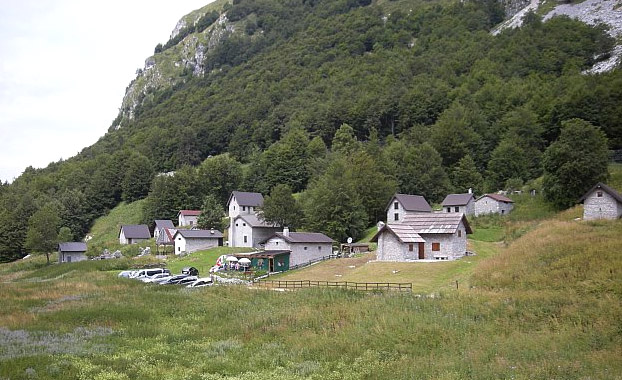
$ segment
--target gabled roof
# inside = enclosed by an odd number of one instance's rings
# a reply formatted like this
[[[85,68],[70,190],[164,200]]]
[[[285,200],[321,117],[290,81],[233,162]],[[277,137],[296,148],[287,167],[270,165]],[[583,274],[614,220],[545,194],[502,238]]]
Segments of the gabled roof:
[[[250,227],[257,228],[272,228],[276,227],[276,225],[268,223],[260,218],[255,214],[249,214],[247,215],[239,215],[234,218],[234,221],[238,219],[241,219],[245,221]]]
[[[262,193],[251,192],[247,192],[233,191],[227,203],[228,206],[234,196],[239,206],[243,206],[258,207],[262,207],[264,199]]]
[[[174,228],[173,222],[170,220],[155,220],[155,229],[158,230],[162,229],[163,228]]]
[[[281,238],[290,243],[328,243],[332,244],[334,241],[329,237],[322,233],[306,232],[289,232],[287,237],[282,233],[276,233],[270,238],[265,241],[275,237]]]
[[[473,194],[467,193],[463,194],[450,194],[446,196],[442,203],[442,206],[460,206],[467,205],[469,201],[473,200],[474,198]]]
[[[463,222],[467,234],[471,234],[472,230],[464,214],[462,213],[432,213],[428,214],[414,214],[406,215],[401,223],[412,227],[415,232],[419,234],[443,234],[447,233],[451,234],[455,233],[460,223]]]
[[[215,230],[192,230],[180,229],[174,234],[173,238],[178,235],[180,235],[187,239],[199,239],[218,238],[222,238],[223,236],[222,232]]]
[[[200,210],[180,210],[178,214],[178,217],[181,213],[181,215],[186,216],[198,216],[202,213],[201,212]]]
[[[424,197],[419,195],[395,194],[387,206],[385,210],[388,210],[392,206],[394,198],[398,201],[406,211],[432,212],[432,209]]]
[[[492,194],[485,194],[479,197],[477,200],[478,201],[485,197],[488,197],[500,202],[509,203],[514,203],[514,201],[504,195],[491,193]]]
[[[391,225],[385,225],[372,237],[371,242],[377,242],[379,237],[383,232],[388,231],[392,233],[403,243],[416,243],[425,242],[425,240],[416,232],[414,228],[408,225],[404,224],[395,224]]]
[[[125,238],[138,239],[147,239],[151,238],[151,235],[147,226],[148,225],[122,225],[119,232],[123,231]]]
[[[157,243],[166,245],[174,243],[173,242],[173,237],[177,230],[173,228],[162,228],[161,232],[156,240]]]
[[[581,203],[594,191],[598,189],[600,189],[606,192],[619,202],[622,203],[622,195],[612,188],[600,182],[599,182],[587,192],[580,198],[578,202]]]
[[[87,247],[86,243],[82,242],[62,242],[64,243],[59,243],[59,251],[64,252],[85,252],[87,251]]]

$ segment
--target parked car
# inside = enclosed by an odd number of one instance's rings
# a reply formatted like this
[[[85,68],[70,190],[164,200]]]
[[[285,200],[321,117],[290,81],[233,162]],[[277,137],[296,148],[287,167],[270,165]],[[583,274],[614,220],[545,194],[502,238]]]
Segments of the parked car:
[[[185,286],[197,280],[199,278],[196,276],[189,276],[185,278],[178,282],[178,286],[179,285]]]
[[[165,279],[164,280],[159,282],[160,285],[167,285],[176,284],[178,283],[185,278],[189,276],[188,275],[182,274],[180,275],[175,275]]]
[[[123,278],[132,278],[132,275],[135,274],[136,271],[132,270],[125,270],[127,271],[123,271],[118,274],[118,277]]]
[[[139,280],[146,283],[153,282],[157,282],[163,280],[168,277],[171,277],[170,273],[159,273],[151,276],[138,278],[140,279]]]
[[[198,276],[199,274],[199,272],[197,268],[193,267],[184,267],[181,272],[183,274],[185,274],[191,276]]]
[[[199,278],[196,280],[187,285],[188,288],[201,287],[209,286],[213,285],[212,279],[208,277],[204,277],[206,278]]]
[[[136,278],[149,277],[155,275],[155,274],[166,273],[170,274],[170,270],[169,270],[165,268],[152,268],[150,269],[145,269],[139,270],[136,276]]]

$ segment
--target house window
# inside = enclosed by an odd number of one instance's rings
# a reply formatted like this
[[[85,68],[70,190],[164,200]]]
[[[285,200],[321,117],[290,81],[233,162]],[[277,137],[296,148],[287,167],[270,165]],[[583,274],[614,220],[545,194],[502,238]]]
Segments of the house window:
[[[181,247],[178,247],[178,252],[181,251]]]
[[[447,207],[447,211],[448,213],[451,212],[451,208],[449,207]]]
[[[246,243],[247,243],[247,237],[245,234],[243,237],[243,242]]]
[[[242,206],[242,211],[246,211],[246,206]]]
[[[603,196],[603,192],[602,191],[598,191],[597,193],[597,197],[602,197]]]
[[[306,245],[303,249],[306,251],[307,249]]]
[[[505,210],[502,209],[501,212],[501,214],[504,214]]]
[[[459,212],[459,206],[456,206],[455,208],[455,212]]]
[[[399,204],[398,202],[394,202],[394,209],[397,210],[399,209]]]
[[[243,223],[243,226],[246,226],[246,223]]]
[[[397,221],[399,220],[399,213],[395,213],[394,216],[394,220]]]
[[[189,221],[189,225],[192,226],[193,225],[193,221],[191,221],[193,220]]]
[[[462,232],[463,231],[459,230],[458,231],[458,237],[461,237],[462,235],[461,231]]]
[[[180,236],[178,239],[178,241],[181,241],[182,240]]]
[[[440,251],[440,243],[432,243],[432,251]]]
[[[277,245],[278,247],[279,242],[277,241],[276,240],[275,245]]]
[[[238,227],[238,223],[236,223],[235,226]]]
[[[414,244],[409,244],[408,249],[411,253],[414,249]]]
[[[321,251],[322,247],[320,246],[318,246],[318,251]]]

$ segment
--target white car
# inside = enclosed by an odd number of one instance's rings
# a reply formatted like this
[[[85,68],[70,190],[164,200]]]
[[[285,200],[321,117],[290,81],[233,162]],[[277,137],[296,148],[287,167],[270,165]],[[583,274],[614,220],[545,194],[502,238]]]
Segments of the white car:
[[[209,286],[213,285],[213,282],[211,278],[207,277],[203,278],[199,278],[197,279],[193,282],[187,285],[186,287],[191,288],[198,287],[202,287]]]
[[[158,273],[151,276],[145,277],[140,277],[139,280],[145,283],[153,282],[157,282],[161,280],[163,280],[167,277],[171,277],[169,273]]]
[[[131,270],[125,270],[127,271],[123,271],[118,274],[118,277],[123,278],[134,278],[137,273],[137,271]]]

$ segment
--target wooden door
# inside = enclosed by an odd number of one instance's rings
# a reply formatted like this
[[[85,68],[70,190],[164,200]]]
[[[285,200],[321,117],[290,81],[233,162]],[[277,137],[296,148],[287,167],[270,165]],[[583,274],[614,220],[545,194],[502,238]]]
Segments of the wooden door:
[[[269,272],[274,272],[274,260],[273,258],[269,258]]]
[[[421,242],[418,244],[419,259],[425,259],[425,253],[424,251],[425,243]]]

